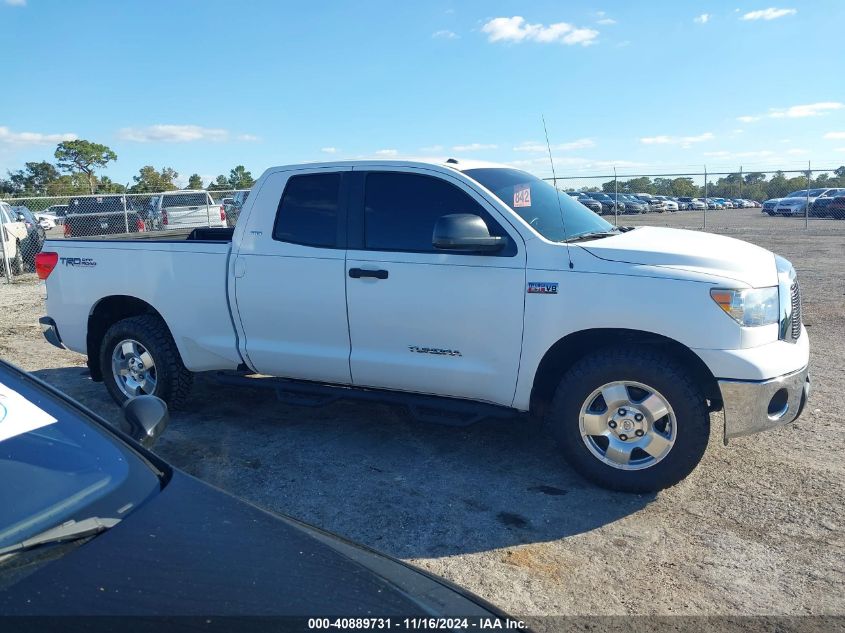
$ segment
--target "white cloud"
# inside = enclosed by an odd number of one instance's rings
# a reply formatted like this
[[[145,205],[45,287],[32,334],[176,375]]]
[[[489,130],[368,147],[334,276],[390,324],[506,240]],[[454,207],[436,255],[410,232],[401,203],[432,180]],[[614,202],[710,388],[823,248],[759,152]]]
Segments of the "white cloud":
[[[5,0],[5,4],[12,6],[22,7],[26,6],[27,2],[27,0]]]
[[[845,139],[845,132],[829,132],[824,135],[825,140],[826,139],[835,140],[841,139]]]
[[[790,8],[789,9],[771,8],[767,8],[765,9],[752,11],[744,14],[740,19],[746,21],[763,20],[767,21],[790,15],[796,14],[798,10]]]
[[[713,133],[708,132],[695,136],[685,136],[681,137],[664,135],[640,138],[640,142],[647,145],[679,145],[684,148],[690,147],[692,144],[712,140],[714,137]]]
[[[450,30],[444,30],[439,30],[434,32],[431,37],[434,39],[457,39],[460,37],[456,33]]]
[[[597,19],[597,24],[602,25],[612,25],[617,23],[618,22],[614,19],[610,18],[602,18],[598,20]]]
[[[331,154],[335,154],[338,152],[338,148],[334,147],[322,147],[320,151],[324,153]]]
[[[551,146],[551,151],[564,151],[587,148],[595,146],[595,142],[589,138],[576,139],[577,140]],[[548,152],[548,145],[538,142],[526,141],[517,146],[513,147],[513,151],[524,152]]]
[[[769,116],[772,118],[800,118],[824,115],[829,111],[842,109],[845,105],[840,102],[818,102],[818,103],[794,106],[784,109],[771,109]]]
[[[730,157],[737,158],[763,158],[771,156],[775,154],[775,152],[768,150],[734,152],[723,150],[718,151],[704,152],[703,156],[707,157],[724,158]]]
[[[207,128],[195,125],[158,124],[140,128],[129,127],[120,129],[117,136],[122,140],[138,142],[159,142],[172,143],[201,141],[220,142],[231,140],[231,135],[229,131],[221,128]],[[250,135],[238,135],[235,140],[246,141],[255,141],[257,137]]]
[[[7,127],[0,126],[0,144],[9,145],[43,145],[56,144],[64,141],[75,140],[79,137],[75,133],[70,133],[49,134],[33,132],[14,132]]]
[[[737,120],[744,123],[749,123],[758,121],[764,118],[801,118],[825,115],[831,111],[845,108],[845,104],[838,102],[817,102],[817,103],[793,106],[786,108],[771,108],[767,114],[763,115],[749,115],[737,117]]]
[[[694,18],[694,22],[701,24],[705,24],[710,21],[711,17],[712,17],[711,14],[705,13],[704,13]]]
[[[541,43],[560,43],[568,45],[578,45],[586,46],[594,43],[595,38],[600,34],[597,30],[586,28],[578,28],[568,23],[562,22],[547,25],[527,23],[523,17],[519,16],[493,18],[485,23],[481,30],[488,35],[488,42],[512,42],[533,41]]]
[[[493,144],[488,144],[472,143],[470,144],[453,146],[453,150],[458,152],[475,151],[488,150],[497,148],[497,145]]]
[[[376,156],[387,157],[394,157],[398,155],[398,149],[380,149],[375,152]]]

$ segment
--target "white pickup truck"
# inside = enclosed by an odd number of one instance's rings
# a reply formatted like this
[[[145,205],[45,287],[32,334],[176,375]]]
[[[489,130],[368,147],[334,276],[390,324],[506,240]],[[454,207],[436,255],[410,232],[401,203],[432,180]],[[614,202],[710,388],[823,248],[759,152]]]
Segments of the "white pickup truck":
[[[175,405],[185,404],[194,373],[218,370],[268,376],[272,380],[359,394],[434,400],[443,406],[493,406],[542,415],[572,466],[602,486],[629,491],[659,490],[682,480],[701,459],[710,435],[711,412],[724,410],[724,440],[779,426],[799,417],[809,393],[809,351],[795,270],[788,261],[749,243],[701,232],[647,227],[618,229],[548,183],[515,168],[450,161],[444,164],[398,161],[366,161],[294,165],[268,169],[255,185],[234,229],[201,229],[180,237],[171,232],[139,239],[48,240],[36,266],[46,282],[48,315],[40,320],[46,337],[53,343],[87,355],[92,378],[103,381],[118,403],[137,393],[155,394]]]

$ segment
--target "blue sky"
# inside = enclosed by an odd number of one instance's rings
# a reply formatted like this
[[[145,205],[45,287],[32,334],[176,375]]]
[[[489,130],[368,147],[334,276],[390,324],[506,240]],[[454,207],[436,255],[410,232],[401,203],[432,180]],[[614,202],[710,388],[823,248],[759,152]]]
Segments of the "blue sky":
[[[550,173],[540,114],[546,117],[558,174],[626,172],[637,173],[701,168],[789,168],[838,166],[845,163],[845,86],[842,81],[841,37],[845,6],[841,0],[732,2],[426,1],[293,2],[212,0],[128,1],[0,0],[2,91],[0,99],[0,174],[29,160],[51,159],[56,140],[73,136],[108,144],[120,157],[104,174],[127,183],[143,164],[174,167],[184,179],[195,171],[207,179],[242,163],[257,176],[268,166],[333,158],[453,156],[513,163],[542,175]]]

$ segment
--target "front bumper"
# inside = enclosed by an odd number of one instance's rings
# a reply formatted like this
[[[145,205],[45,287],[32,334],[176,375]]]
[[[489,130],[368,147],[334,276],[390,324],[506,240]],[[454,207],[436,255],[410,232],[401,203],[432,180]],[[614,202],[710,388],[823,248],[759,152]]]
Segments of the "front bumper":
[[[803,369],[771,379],[762,381],[722,380],[718,381],[722,396],[725,417],[724,438],[725,443],[732,438],[744,436],[771,429],[791,422],[799,417],[810,395],[810,384],[809,367],[805,365]]]

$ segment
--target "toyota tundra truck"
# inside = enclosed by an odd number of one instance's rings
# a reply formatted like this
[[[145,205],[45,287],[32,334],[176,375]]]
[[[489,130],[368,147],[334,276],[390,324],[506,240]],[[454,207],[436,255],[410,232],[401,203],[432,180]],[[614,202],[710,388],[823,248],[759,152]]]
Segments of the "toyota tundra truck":
[[[187,404],[194,374],[212,371],[256,384],[263,380],[370,397],[387,397],[463,410],[529,412],[543,419],[572,467],[601,486],[624,491],[654,491],[676,484],[695,468],[707,446],[712,424],[726,441],[789,423],[800,415],[809,395],[809,341],[802,323],[799,284],[792,264],[771,252],[743,241],[702,232],[650,227],[615,227],[545,181],[516,168],[451,160],[441,164],[400,161],[359,161],[271,167],[256,183],[235,227],[119,238],[49,240],[38,257],[37,272],[46,281],[48,314],[40,320],[48,341],[86,355],[91,374],[119,403],[138,394],[153,394],[176,406]]]

